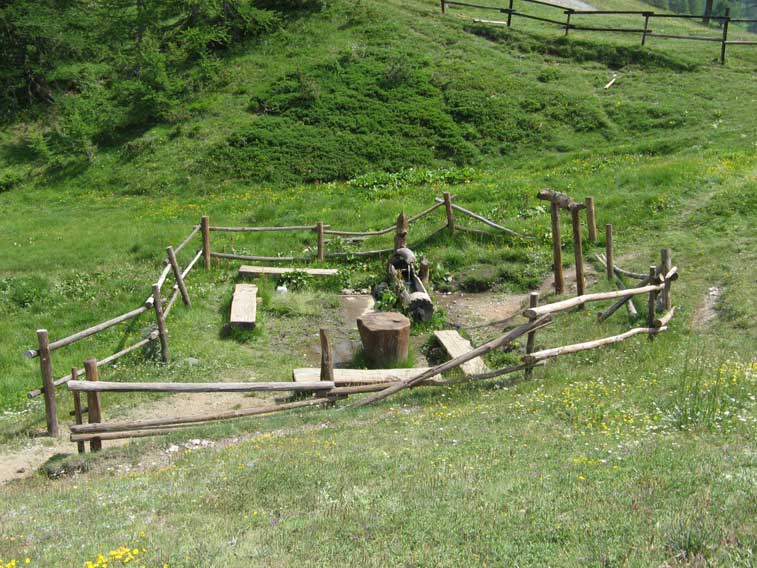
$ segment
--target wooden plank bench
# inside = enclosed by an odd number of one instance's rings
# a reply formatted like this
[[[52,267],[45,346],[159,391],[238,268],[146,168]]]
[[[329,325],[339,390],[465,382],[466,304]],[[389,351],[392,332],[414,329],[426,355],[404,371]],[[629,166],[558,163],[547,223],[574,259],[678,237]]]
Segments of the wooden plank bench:
[[[256,320],[257,285],[241,283],[235,286],[231,307],[230,316],[230,325],[237,328],[248,329],[255,328]]]
[[[256,276],[269,275],[278,276],[295,272],[301,272],[313,276],[319,276],[323,277],[330,276],[334,276],[338,274],[338,269],[307,268],[273,267],[242,265],[239,270],[239,276]]]
[[[473,350],[471,343],[454,330],[441,330],[434,333],[441,346],[447,351],[451,358],[455,358]],[[489,371],[488,367],[480,356],[460,365],[465,376],[480,374]]]
[[[349,369],[335,368],[334,373],[334,382],[336,386],[348,386],[367,385],[398,380],[407,380],[416,377],[430,368],[406,368],[384,369]],[[320,368],[294,368],[293,373],[293,380],[298,383],[309,383],[320,380]],[[430,381],[441,380],[441,376],[435,376]]]

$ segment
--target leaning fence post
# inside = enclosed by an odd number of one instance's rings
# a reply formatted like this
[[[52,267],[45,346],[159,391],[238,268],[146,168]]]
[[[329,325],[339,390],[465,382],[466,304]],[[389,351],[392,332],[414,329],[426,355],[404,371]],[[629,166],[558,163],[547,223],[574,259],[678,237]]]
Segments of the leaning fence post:
[[[559,208],[555,202],[551,202],[551,223],[553,246],[554,282],[555,292],[558,296],[564,292],[564,279],[562,265],[561,236],[560,231]]]
[[[203,254],[205,269],[210,270],[211,260],[210,231],[209,220],[209,216],[202,216],[201,221],[201,228],[203,244]]]
[[[527,355],[533,352],[535,344],[535,338],[536,332],[532,331],[527,335],[526,353]],[[529,307],[534,308],[538,305],[539,297],[539,292],[533,292],[529,294]],[[525,371],[525,379],[531,379],[533,372],[533,367],[528,366]],[[532,323],[537,318],[529,318]]]
[[[730,7],[726,8],[725,17],[723,21],[723,32],[721,48],[721,65],[725,64],[726,49],[727,43],[727,38],[730,19]]]
[[[153,304],[156,314],[156,318],[161,346],[161,356],[163,362],[169,362],[169,350],[167,333],[162,306],[162,301],[160,292],[160,288],[158,284],[154,284],[152,288]]]
[[[83,423],[83,416],[81,404],[81,397],[79,391],[70,391],[72,392],[74,408],[75,424],[80,425]],[[77,442],[77,450],[79,454],[85,453],[85,443],[82,441]],[[78,369],[74,367],[71,372],[71,380],[75,381],[78,380],[79,373]]]
[[[407,236],[409,229],[409,225],[405,211],[403,210],[399,215],[396,222],[395,249],[396,250],[407,247]]]
[[[580,218],[580,206],[574,206],[570,208],[572,220],[573,239],[575,262],[576,267],[575,269],[576,277],[577,295],[580,296],[584,294],[585,290],[584,270],[583,261],[582,240]],[[578,309],[583,309],[583,303]]]
[[[447,218],[447,227],[450,234],[454,234],[455,227],[454,214],[452,206],[452,201],[451,196],[449,192],[443,192],[444,200]]]
[[[183,302],[186,306],[191,308],[191,303],[182,274],[181,270],[178,263],[175,252],[172,246],[168,246],[167,249],[168,258],[172,268],[177,285],[182,297]]]
[[[100,401],[100,393],[95,391],[87,392],[88,406],[88,422],[91,424],[96,423],[100,423],[102,419]],[[85,361],[85,370],[87,381],[97,382],[99,378],[97,366],[97,362],[95,358],[90,358]],[[102,450],[102,442],[100,438],[93,438],[90,443],[90,451],[94,452]]]
[[[595,206],[593,197],[587,196],[585,199],[585,203],[587,214],[588,238],[592,243],[596,243],[597,239],[597,232],[595,212]]]
[[[651,14],[647,12],[648,13],[644,13],[644,27],[641,42],[641,46],[645,46],[646,41],[648,32],[648,28],[649,20]]]
[[[607,278],[611,283],[614,278],[614,269],[613,246],[612,228],[612,224],[606,224],[606,241],[605,245],[606,247],[606,254],[605,252],[606,262]]]
[[[667,275],[672,268],[672,251],[669,247],[661,250],[661,260],[662,274]],[[672,307],[671,290],[671,280],[666,279],[664,283],[664,288],[662,294],[662,300],[664,309],[669,311]]]
[[[647,323],[650,328],[654,327],[656,309],[657,291],[655,290],[649,291],[648,306]],[[653,265],[649,267],[649,283],[653,285],[657,284],[657,267]]]
[[[325,258],[325,247],[324,224],[322,221],[319,221],[316,226],[317,238],[317,259],[319,262],[323,262]]]
[[[573,12],[572,8],[565,11],[567,15],[565,27],[565,36],[568,36],[571,25],[570,26],[571,17]]]
[[[509,0],[508,14],[507,19],[507,27],[511,27],[512,15],[514,4],[514,0]]]
[[[38,339],[38,349],[42,379],[42,386],[44,395],[47,431],[48,435],[52,437],[57,437],[59,433],[59,427],[58,423],[56,401],[51,358],[51,352],[49,348],[49,342],[48,331],[44,329],[40,329],[36,331]]]

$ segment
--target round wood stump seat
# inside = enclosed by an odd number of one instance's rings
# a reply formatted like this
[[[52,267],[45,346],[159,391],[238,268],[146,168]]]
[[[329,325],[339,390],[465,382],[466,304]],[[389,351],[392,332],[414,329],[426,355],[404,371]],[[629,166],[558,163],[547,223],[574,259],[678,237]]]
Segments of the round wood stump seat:
[[[357,322],[366,358],[369,363],[378,368],[390,368],[407,359],[409,351],[410,325],[410,320],[401,313],[393,312],[373,312],[360,317]]]

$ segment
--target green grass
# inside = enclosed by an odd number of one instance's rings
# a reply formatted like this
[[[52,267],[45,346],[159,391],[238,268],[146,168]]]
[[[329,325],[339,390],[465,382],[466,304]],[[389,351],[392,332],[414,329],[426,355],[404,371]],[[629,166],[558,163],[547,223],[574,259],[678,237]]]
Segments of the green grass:
[[[419,249],[431,262],[436,285],[478,266],[495,266],[498,272],[483,279],[499,293],[526,291],[550,271],[549,212],[534,195],[542,186],[596,199],[598,224],[613,223],[617,254],[625,268],[643,272],[668,245],[682,274],[672,290],[677,313],[667,334],[556,359],[526,382],[520,376],[439,389],[416,389],[360,411],[331,408],[214,425],[107,449],[97,456],[59,458],[45,470],[69,472],[52,481],[43,471],[4,488],[0,509],[0,561],[31,559],[32,566],[80,566],[124,545],[136,549],[144,566],[353,565],[459,566],[464,565],[752,565],[757,547],[755,469],[754,273],[757,180],[754,99],[755,51],[733,49],[726,67],[711,64],[712,46],[669,41],[641,50],[622,37],[573,34],[567,40],[539,23],[520,22],[509,33],[439,16],[434,2],[376,2],[334,3],[223,59],[232,76],[229,84],[198,94],[201,110],[174,124],[157,124],[123,144],[99,147],[93,162],[56,170],[31,154],[23,141],[38,125],[18,123],[0,134],[1,185],[0,360],[0,439],[8,452],[26,444],[27,432],[45,425],[41,399],[27,402],[24,393],[38,386],[38,363],[21,357],[44,326],[55,339],[139,305],[159,272],[166,245],[179,243],[203,213],[218,225],[330,224],[350,231],[391,226],[402,207],[411,215],[429,206],[442,191],[451,191],[462,205],[537,239],[440,234]],[[187,281],[194,308],[177,305],[169,320],[171,364],[138,354],[102,371],[102,380],[288,380],[294,367],[317,365],[318,327],[338,328],[338,290],[372,286],[384,263],[352,259],[329,281],[290,280],[288,296],[276,296],[274,280],[259,281],[259,327],[250,334],[225,332],[236,263],[217,263],[209,273],[198,266]],[[605,304],[564,314],[537,335],[537,346],[551,347],[619,333],[635,324],[622,310],[601,325],[595,319]],[[128,329],[123,325],[54,353],[56,377],[93,355],[103,356],[149,331],[153,319],[147,313]],[[315,234],[240,235],[213,233],[213,248],[249,254],[313,254]],[[105,417],[125,416],[156,399],[140,395],[104,395]],[[697,313],[710,286],[722,288],[713,323],[696,327]],[[442,211],[410,228],[410,243],[442,225]],[[216,440],[215,448],[184,451],[191,437]],[[572,259],[568,219],[563,219],[564,259]],[[499,331],[478,329],[469,332],[477,346]],[[392,235],[364,242],[364,248],[389,247]],[[640,8],[633,0],[612,1],[607,8]],[[60,415],[69,411],[69,395],[59,390]],[[622,75],[612,90],[602,88],[614,71]],[[199,245],[194,242],[180,255],[184,265]],[[510,364],[511,354],[497,354],[488,362]],[[585,242],[587,259],[604,248]],[[350,250],[354,245],[337,242],[328,250]],[[610,289],[602,277],[590,290]]]

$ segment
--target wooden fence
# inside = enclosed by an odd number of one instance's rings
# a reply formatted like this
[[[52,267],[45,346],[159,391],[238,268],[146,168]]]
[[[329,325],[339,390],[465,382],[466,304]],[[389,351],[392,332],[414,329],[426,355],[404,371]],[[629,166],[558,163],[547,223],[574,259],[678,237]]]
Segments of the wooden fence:
[[[713,42],[721,44],[720,63],[725,64],[727,46],[757,45],[757,40],[728,40],[730,23],[756,23],[757,19],[730,18],[730,8],[727,7],[725,16],[695,15],[661,14],[650,11],[618,10],[577,10],[539,0],[517,0],[521,2],[542,6],[559,10],[566,20],[541,17],[514,9],[514,0],[509,0],[508,8],[476,4],[452,0],[441,0],[441,13],[446,14],[448,7],[470,8],[497,12],[508,16],[505,20],[473,19],[473,22],[511,27],[514,16],[559,26],[564,29],[565,35],[569,34],[570,30],[605,33],[623,33],[640,34],[642,46],[646,45],[648,38],[657,38]],[[720,21],[722,28],[719,37],[711,36],[658,33],[650,28],[650,20],[653,24],[655,19],[673,19],[700,20],[707,23],[711,20]],[[593,17],[594,16],[610,17],[615,16],[638,16],[643,19],[643,26],[635,28],[579,25],[575,24],[575,18]]]
[[[155,329],[145,338],[102,359],[93,359],[95,368],[103,367],[139,349],[156,340],[160,341],[162,361],[167,362],[170,357],[166,320],[180,297],[187,308],[192,306],[185,282],[191,271],[202,257],[206,269],[210,268],[211,258],[273,262],[308,262],[351,257],[367,257],[393,253],[396,249],[407,245],[409,225],[444,207],[446,215],[446,223],[440,228],[412,245],[417,246],[442,231],[489,233],[457,224],[455,212],[459,212],[506,234],[526,238],[532,238],[500,225],[454,203],[454,196],[444,192],[444,197],[428,208],[408,218],[402,212],[396,224],[381,230],[360,232],[332,230],[330,225],[320,222],[313,225],[275,227],[244,227],[210,226],[209,216],[203,216],[200,222],[177,247],[167,247],[164,267],[151,289],[151,293],[140,306],[130,311],[60,339],[50,341],[48,331],[44,329],[37,330],[38,347],[25,351],[26,357],[40,359],[41,387],[28,393],[30,399],[44,394],[46,412],[47,434],[57,437],[59,430],[55,394],[55,388],[78,378],[79,370],[75,369],[55,380],[53,372],[52,353],[125,322],[131,321],[151,310],[155,315]],[[282,231],[314,231],[317,237],[316,254],[310,257],[241,255],[215,252],[211,249],[211,233],[216,232],[227,232],[256,233]],[[358,239],[386,235],[395,232],[394,247],[376,250],[326,253],[326,235]],[[177,255],[200,233],[203,244],[183,269],[179,265]],[[165,302],[160,292],[171,275],[175,279],[171,294]],[[75,406],[81,403],[75,396]]]

